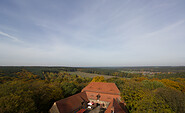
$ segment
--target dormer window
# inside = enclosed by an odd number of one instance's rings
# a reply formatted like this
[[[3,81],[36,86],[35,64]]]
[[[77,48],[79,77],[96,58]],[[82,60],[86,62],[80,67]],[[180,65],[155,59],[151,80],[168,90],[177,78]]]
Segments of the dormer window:
[[[85,102],[81,102],[81,105],[85,104],[83,103]]]
[[[101,96],[100,95],[99,93],[96,97],[97,97],[97,100],[99,100]]]

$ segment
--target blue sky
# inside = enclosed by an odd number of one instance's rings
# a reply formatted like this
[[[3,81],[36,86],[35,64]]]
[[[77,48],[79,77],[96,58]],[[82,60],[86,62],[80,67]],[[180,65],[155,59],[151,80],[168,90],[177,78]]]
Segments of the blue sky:
[[[0,0],[0,65],[17,65],[52,66],[157,66],[185,66],[185,0]]]

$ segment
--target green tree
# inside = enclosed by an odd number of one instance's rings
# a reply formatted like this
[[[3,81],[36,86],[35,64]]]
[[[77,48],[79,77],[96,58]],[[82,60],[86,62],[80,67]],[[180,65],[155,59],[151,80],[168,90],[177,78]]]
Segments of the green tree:
[[[145,80],[143,81],[142,82],[142,83],[144,87],[149,89],[152,90],[162,87],[165,87],[164,84],[158,81],[155,81]]]
[[[130,80],[126,82],[125,83],[121,88],[121,95],[122,99],[126,102],[127,106],[127,107],[130,112],[135,111],[136,108],[137,110],[137,105],[138,101],[142,100],[142,99],[144,96],[145,92],[144,92],[141,84],[132,80]]]
[[[156,95],[151,92],[148,92],[144,94],[143,98],[136,103],[136,109],[132,111],[138,113],[138,112],[147,113],[170,113],[174,112],[172,110],[167,103],[165,103],[164,99],[160,98],[162,97],[157,97]]]
[[[77,86],[73,83],[66,82],[62,82],[61,85],[61,87],[64,93],[64,97],[66,97],[70,96],[74,94],[78,91]]]
[[[184,113],[185,111],[185,94],[184,94],[181,92],[175,89],[169,88],[158,88],[155,92],[158,97],[162,97],[165,101],[171,108],[174,112],[179,113]]]

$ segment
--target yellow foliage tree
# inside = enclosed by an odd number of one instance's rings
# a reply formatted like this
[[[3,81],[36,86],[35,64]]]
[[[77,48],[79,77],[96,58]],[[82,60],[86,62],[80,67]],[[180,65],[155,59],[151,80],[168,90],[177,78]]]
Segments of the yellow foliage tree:
[[[182,84],[178,82],[173,81],[168,79],[163,79],[159,81],[162,82],[164,84],[168,87],[173,88],[178,90],[183,91],[184,87],[183,84]]]
[[[102,76],[97,76],[93,78],[92,82],[105,82],[104,77]]]

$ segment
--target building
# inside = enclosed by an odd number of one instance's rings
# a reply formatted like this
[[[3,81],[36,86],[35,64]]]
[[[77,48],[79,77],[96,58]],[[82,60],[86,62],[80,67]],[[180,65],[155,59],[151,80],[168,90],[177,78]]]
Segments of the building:
[[[106,113],[128,113],[128,111],[125,106],[125,104],[116,99],[113,99],[110,103],[108,107],[105,112]]]
[[[84,109],[87,108],[87,104],[89,101],[85,92],[82,92],[71,96],[64,99],[62,99],[58,101],[54,102],[54,103],[50,110],[50,113],[75,113],[84,108]]]
[[[51,109],[50,108],[50,113],[74,113],[78,112],[83,113],[80,111],[84,111],[87,107],[88,102],[95,103],[97,104],[95,105],[100,105],[102,109],[103,108],[106,109],[105,113],[126,113],[128,112],[123,101],[121,101],[120,92],[115,83],[96,82],[91,82],[91,83],[86,86],[86,87],[82,89],[81,93],[76,94],[67,98],[60,100],[54,103]]]
[[[116,83],[112,83],[98,82],[92,82],[88,85],[83,89],[82,88],[82,92],[86,92],[87,96],[90,101],[91,102],[92,102],[104,105],[105,108],[107,108],[110,103],[115,97],[116,100],[116,98],[120,100],[121,100],[120,93],[120,92],[116,85],[114,84]]]

